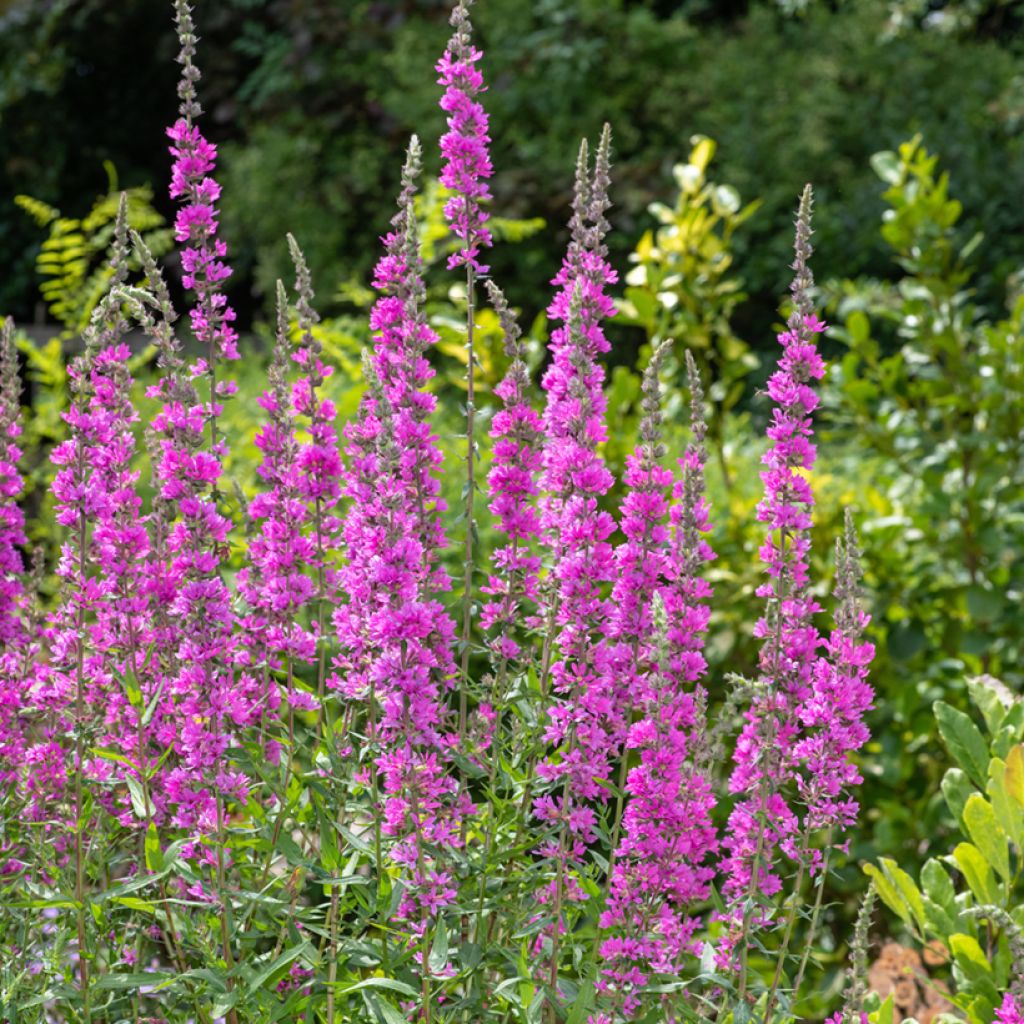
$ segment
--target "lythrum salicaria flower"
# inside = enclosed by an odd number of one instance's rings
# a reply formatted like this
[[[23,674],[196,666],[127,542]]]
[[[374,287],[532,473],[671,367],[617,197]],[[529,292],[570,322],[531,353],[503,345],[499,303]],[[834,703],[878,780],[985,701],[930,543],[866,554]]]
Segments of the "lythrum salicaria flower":
[[[616,705],[604,638],[609,612],[601,587],[615,578],[614,519],[600,504],[614,481],[598,449],[606,438],[604,374],[599,358],[610,349],[601,323],[615,311],[606,287],[617,280],[603,241],[608,225],[604,215],[609,206],[610,133],[605,129],[591,175],[586,143],[582,144],[577,169],[570,246],[554,284],[558,289],[548,315],[559,324],[550,335],[551,362],[541,382],[547,394],[544,421],[541,528],[551,567],[545,615],[557,653],[541,686],[550,690],[545,739],[557,753],[538,764],[537,775],[552,788],[535,800],[534,811],[540,820],[557,826],[558,839],[545,843],[540,852],[549,859],[553,878],[538,897],[555,906],[555,967],[560,910],[569,903],[587,899],[573,869],[596,838],[594,802],[606,803],[609,791],[596,780],[608,779],[622,742],[622,708]]]
[[[410,146],[399,205],[373,280],[380,295],[370,316],[375,345],[365,364],[368,385],[356,421],[346,428],[348,462],[344,494],[350,501],[343,531],[349,557],[338,578],[344,601],[333,617],[340,648],[330,684],[350,699],[364,702],[366,727],[383,795],[380,814],[391,860],[402,867],[405,891],[397,913],[419,933],[455,898],[455,887],[443,852],[461,845],[461,821],[472,809],[451,769],[452,744],[446,700],[454,679],[454,623],[435,595],[450,585],[439,559],[445,540],[439,514],[445,510],[435,469],[442,458],[429,424],[436,400],[424,388],[433,373],[425,353],[438,340],[422,312],[424,290],[412,202],[420,166],[420,145],[414,137]]]
[[[718,847],[711,816],[715,800],[701,764],[706,699],[701,682],[706,666],[702,651],[712,591],[701,571],[714,556],[704,536],[711,530],[703,485],[705,428],[699,375],[688,352],[692,402],[692,440],[680,462],[682,473],[674,488],[669,536],[667,492],[673,475],[661,469],[659,366],[668,346],[667,342],[655,351],[645,375],[641,445],[629,462],[622,529],[628,540],[618,549],[622,574],[613,589],[614,620],[619,624],[615,674],[630,684],[618,697],[630,706],[623,765],[635,750],[640,762],[628,772],[624,786],[628,799],[622,823],[622,837],[614,849],[608,901],[599,924],[611,934],[600,945],[602,964],[598,989],[610,997],[623,1017],[632,1018],[644,1007],[644,989],[655,976],[677,977],[687,957],[696,951],[694,906],[707,898],[715,869],[707,861]]]
[[[486,226],[488,215],[480,205],[492,197],[486,180],[494,174],[489,152],[488,115],[476,97],[487,89],[477,64],[483,55],[473,44],[469,10],[474,0],[459,0],[449,20],[454,30],[447,48],[436,67],[439,76],[438,83],[446,88],[440,106],[448,115],[448,132],[442,137],[440,145],[444,163],[439,182],[453,194],[446,201],[444,213],[453,233],[463,243],[448,259],[448,269],[466,265],[479,274],[486,274],[489,268],[479,262],[480,249],[492,245],[491,233]]]
[[[771,445],[763,458],[765,495],[757,510],[757,519],[768,526],[768,535],[759,552],[768,578],[757,590],[767,602],[767,611],[754,628],[760,641],[759,682],[735,750],[730,789],[738,798],[725,836],[724,893],[733,930],[719,953],[723,958],[744,930],[769,923],[769,912],[763,904],[752,911],[754,897],[773,898],[783,886],[778,867],[779,849],[794,856],[800,821],[790,793],[799,769],[799,741],[804,737],[800,710],[812,696],[821,638],[812,618],[820,609],[809,590],[808,561],[813,493],[809,477],[815,461],[812,415],[819,402],[812,383],[823,378],[825,367],[814,340],[826,327],[814,314],[809,293],[814,281],[809,270],[811,195],[809,187],[802,196],[796,228],[792,313],[779,341],[783,351],[766,389],[775,406],[767,433]]]

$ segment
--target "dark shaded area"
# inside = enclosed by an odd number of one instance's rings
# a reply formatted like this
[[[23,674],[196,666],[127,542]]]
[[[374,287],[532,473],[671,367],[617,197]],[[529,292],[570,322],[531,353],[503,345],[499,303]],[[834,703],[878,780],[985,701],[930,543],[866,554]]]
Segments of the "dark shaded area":
[[[764,196],[765,206],[738,239],[738,263],[752,297],[738,314],[738,332],[759,347],[771,342],[769,327],[786,279],[792,206],[804,180],[816,183],[818,278],[891,272],[878,238],[879,188],[868,157],[917,131],[950,169],[955,192],[965,200],[964,238],[983,226],[989,237],[979,288],[998,306],[1005,276],[1017,266],[1024,211],[1018,197],[1024,162],[1018,128],[1024,113],[1019,57],[1020,4],[993,3],[957,32],[932,30],[929,15],[960,8],[935,2],[895,36],[888,28],[893,5],[877,0],[796,3],[764,0],[481,0],[474,13],[489,83],[496,173],[494,210],[503,216],[547,218],[548,229],[522,245],[494,253],[494,272],[529,316],[544,306],[562,245],[573,158],[580,137],[611,121],[616,137],[615,255],[620,267],[644,225],[649,201],[672,195],[671,165],[685,157],[693,132],[709,134],[720,142],[713,177],[736,185],[745,199]],[[275,277],[289,274],[284,232],[293,231],[307,250],[321,296],[328,300],[341,281],[366,275],[388,217],[403,148],[412,130],[424,137],[429,172],[438,169],[433,146],[443,127],[432,68],[447,36],[447,4],[439,0],[204,0],[197,5],[206,133],[221,146],[224,222],[236,270],[232,296],[245,327],[261,314]],[[0,246],[5,255],[0,307],[26,321],[36,314],[32,262],[40,233],[10,199],[22,191],[80,215],[106,183],[101,161],[111,159],[124,185],[152,182],[161,208],[172,214],[164,189],[168,164],[162,130],[174,116],[176,69],[170,4],[160,0],[13,0],[0,15]]]

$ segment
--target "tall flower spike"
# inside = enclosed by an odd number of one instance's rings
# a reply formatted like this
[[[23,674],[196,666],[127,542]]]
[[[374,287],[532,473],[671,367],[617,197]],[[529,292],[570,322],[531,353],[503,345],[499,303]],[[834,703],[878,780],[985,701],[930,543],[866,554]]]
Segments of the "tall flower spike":
[[[634,612],[633,650],[641,652],[632,673],[634,720],[628,724],[627,749],[636,751],[640,762],[629,771],[624,787],[630,798],[623,821],[623,838],[614,851],[610,893],[600,924],[612,934],[601,944],[602,967],[598,986],[625,1019],[635,1016],[645,1003],[644,989],[656,977],[676,977],[695,950],[693,905],[706,900],[714,870],[705,863],[718,846],[710,815],[715,802],[708,779],[701,773],[699,756],[704,741],[706,696],[700,681],[706,669],[702,649],[709,616],[710,587],[701,572],[714,555],[704,538],[710,528],[703,488],[705,426],[701,385],[691,356],[686,354],[691,386],[692,439],[681,461],[682,476],[675,486],[671,538],[657,531],[658,547],[630,565],[649,565],[656,586],[647,606]],[[657,370],[670,342],[658,348],[645,376],[645,418],[640,451],[629,469],[635,480],[631,515],[624,517],[623,528],[636,547],[637,528],[627,529],[626,519],[643,521],[635,512],[665,505],[662,488],[653,488],[650,471],[637,477],[645,465],[653,469],[659,449]]]
[[[482,591],[492,598],[483,608],[480,622],[484,630],[497,630],[492,646],[499,666],[518,659],[522,653],[514,636],[516,624],[523,612],[523,605],[534,606],[538,599],[540,559],[534,548],[541,529],[535,503],[538,492],[538,476],[542,466],[542,428],[540,416],[529,402],[530,379],[520,329],[503,293],[492,281],[486,281],[486,288],[503,329],[505,353],[510,362],[507,372],[495,391],[503,406],[492,418],[493,458],[488,480],[491,497],[490,509],[508,543],[493,552],[495,571]]]
[[[859,551],[850,508],[845,511],[845,536],[836,543],[835,626],[827,643],[827,655],[817,660],[811,698],[800,707],[800,720],[808,735],[795,748],[794,754],[804,764],[804,771],[798,780],[801,798],[807,809],[805,828],[812,830],[829,829],[832,840],[856,823],[858,803],[850,791],[863,780],[848,756],[860,749],[870,737],[863,718],[873,705],[873,690],[867,679],[875,647],[862,638],[870,618],[861,606]],[[817,868],[817,856],[811,866]]]
[[[739,798],[729,819],[724,885],[730,929],[719,951],[720,962],[730,963],[734,944],[741,943],[741,962],[745,964],[749,929],[766,926],[772,918],[766,903],[779,892],[782,883],[777,864],[779,850],[797,858],[798,816],[787,793],[798,781],[803,728],[800,713],[812,696],[821,638],[812,620],[819,607],[809,591],[808,562],[813,494],[809,478],[815,460],[812,415],[819,401],[811,383],[824,377],[825,367],[814,340],[826,327],[812,312],[810,258],[812,194],[809,185],[802,194],[796,223],[792,313],[779,341],[783,351],[776,371],[769,377],[767,392],[775,404],[767,434],[771,445],[763,458],[765,495],[757,510],[757,518],[768,525],[768,537],[759,552],[769,578],[756,592],[767,601],[767,613],[755,626],[755,636],[760,639],[759,684],[736,747],[730,789]]]
[[[298,460],[300,494],[310,510],[312,541],[316,551],[310,563],[316,577],[315,605],[311,625],[319,646],[317,662],[317,694],[320,701],[324,698],[326,682],[326,654],[325,635],[329,602],[337,587],[336,571],[331,567],[331,553],[340,546],[341,520],[336,510],[341,497],[343,475],[335,404],[321,393],[334,370],[322,360],[323,348],[314,331],[319,317],[313,305],[314,296],[311,276],[303,253],[293,236],[288,235],[288,244],[296,274],[297,310],[300,338],[292,356],[302,374],[292,387],[291,398],[296,414],[306,422],[310,440],[301,444]]]
[[[272,689],[271,670],[285,671],[287,695],[292,696],[296,667],[314,662],[316,638],[302,622],[316,587],[306,568],[317,560],[316,545],[307,534],[309,511],[301,491],[300,448],[288,381],[289,351],[288,303],[283,284],[277,281],[277,327],[272,361],[268,373],[268,388],[257,402],[267,416],[254,441],[263,456],[258,472],[264,487],[249,504],[249,514],[260,527],[249,546],[247,563],[238,574],[238,590],[250,609],[244,623],[251,665],[262,673],[266,691]]]
[[[174,824],[207,835],[224,823],[224,797],[245,800],[249,780],[222,758],[239,730],[257,723],[274,702],[258,675],[244,666],[230,594],[220,571],[231,523],[218,509],[218,484],[227,447],[216,431],[222,398],[234,392],[234,382],[216,380],[216,360],[238,358],[233,314],[221,289],[231,270],[223,261],[227,249],[219,238],[216,205],[221,189],[211,176],[217,152],[193,124],[201,111],[195,90],[200,74],[194,62],[196,38],[187,0],[175,0],[182,70],[179,91],[181,116],[169,130],[174,158],[170,195],[182,202],[175,224],[176,237],[182,244],[183,283],[197,295],[190,317],[194,334],[205,347],[205,357],[184,366],[169,332],[168,321],[159,292],[149,301],[158,316],[149,315],[164,356],[165,375],[154,390],[165,402],[153,422],[155,509],[163,564],[155,575],[172,600],[166,614],[165,632],[173,635],[168,691],[181,724],[173,743],[176,759],[166,778],[168,803],[174,806]],[[210,387],[207,404],[201,401],[192,380],[206,374]]]
[[[380,814],[391,860],[402,868],[404,895],[397,913],[416,933],[424,933],[432,919],[455,897],[446,852],[461,845],[461,822],[471,809],[452,773],[447,700],[455,670],[452,654],[455,625],[434,595],[449,584],[439,556],[445,542],[439,514],[443,509],[435,470],[442,458],[429,424],[436,400],[424,388],[433,373],[424,353],[438,338],[426,323],[422,307],[424,293],[412,200],[419,163],[419,145],[414,138],[406,162],[399,205],[373,280],[380,295],[370,315],[375,345],[367,364],[367,386],[356,422],[346,428],[348,459],[345,492],[351,500],[343,528],[348,558],[339,575],[339,590],[346,598],[333,618],[340,648],[330,684],[352,700],[363,703],[371,750],[385,792]]]
[[[494,174],[489,152],[488,115],[476,97],[487,89],[477,65],[483,54],[473,46],[469,11],[474,0],[459,0],[449,19],[454,31],[444,54],[437,64],[438,81],[445,89],[440,105],[448,114],[448,131],[439,142],[444,163],[439,182],[452,193],[444,206],[444,215],[453,233],[463,244],[448,259],[448,269],[465,265],[479,274],[486,274],[489,268],[479,262],[480,250],[493,244],[491,234],[486,225],[489,216],[480,205],[492,197],[486,181]]]
[[[558,972],[561,911],[588,898],[576,877],[587,850],[596,838],[597,812],[593,804],[606,804],[609,791],[595,780],[607,778],[621,747],[623,709],[615,705],[606,659],[605,631],[608,609],[601,587],[615,578],[614,519],[599,503],[614,481],[598,450],[606,438],[604,374],[599,358],[610,349],[601,322],[615,311],[605,287],[618,279],[604,257],[603,230],[591,219],[594,210],[608,208],[604,190],[608,166],[590,179],[582,148],[569,248],[553,284],[559,289],[547,312],[560,325],[550,332],[551,362],[541,382],[545,392],[541,526],[552,567],[546,617],[553,622],[557,655],[541,687],[550,692],[545,739],[555,750],[537,767],[537,774],[551,789],[533,802],[539,820],[554,826],[559,839],[545,842],[538,851],[550,861],[552,880],[537,896],[557,908],[551,929],[550,984],[554,984]]]
[[[18,465],[22,452],[17,443],[21,433],[20,410],[20,387],[13,320],[6,318],[0,326],[0,787],[4,788],[16,778],[24,760],[26,729],[20,717],[25,698],[23,681],[28,677],[27,662],[31,658],[33,637],[26,605],[27,597],[23,580],[24,566],[21,550],[27,542],[23,512],[17,503],[23,484]],[[5,860],[6,850],[0,846],[0,863]]]
[[[130,398],[134,382],[130,367],[130,350],[123,339],[129,328],[119,291],[127,278],[129,251],[126,196],[122,195],[115,231],[111,287],[97,307],[84,340],[91,355],[89,366],[89,408],[93,423],[105,425],[101,443],[88,452],[92,487],[105,497],[95,516],[89,559],[102,598],[96,605],[90,641],[98,678],[126,680],[125,686],[100,685],[90,696],[100,747],[122,751],[126,762],[97,758],[85,768],[95,778],[124,784],[126,775],[141,784],[148,813],[155,811],[152,789],[160,784],[149,771],[165,748],[159,734],[166,726],[167,705],[159,702],[164,676],[154,668],[161,659],[152,657],[155,642],[153,608],[150,598],[151,539],[138,490],[139,472],[134,468],[138,414]],[[113,800],[114,788],[107,786],[105,804],[124,826],[135,827],[138,823],[127,789],[122,789]],[[146,723],[143,708],[152,706]]]
[[[197,40],[188,0],[175,0],[177,30],[181,48],[178,59],[182,72],[178,88],[180,117],[166,132],[172,143],[170,151],[174,158],[170,196],[182,203],[175,220],[175,239],[186,244],[181,253],[184,286],[196,293],[196,302],[190,313],[194,335],[207,351],[208,364],[201,368],[212,375],[215,358],[238,359],[237,334],[232,325],[236,315],[223,292],[223,283],[231,274],[231,268],[224,261],[227,251],[225,243],[217,237],[219,226],[217,205],[222,189],[212,176],[217,156],[216,146],[208,142],[194,123],[202,112],[195,87],[201,76],[194,60]]]
[[[20,418],[20,386],[13,320],[6,318],[0,328],[0,647],[14,646],[22,628],[20,609],[23,596],[22,575],[25,567],[19,549],[28,542],[24,530],[24,515],[16,501],[22,489],[22,478],[17,467],[22,453],[17,443],[22,430]]]

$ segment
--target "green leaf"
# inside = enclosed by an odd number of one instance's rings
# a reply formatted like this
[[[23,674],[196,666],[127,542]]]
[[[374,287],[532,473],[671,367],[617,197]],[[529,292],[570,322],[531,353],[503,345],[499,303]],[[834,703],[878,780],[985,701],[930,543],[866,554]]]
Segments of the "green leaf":
[[[880,858],[880,863],[885,874],[895,886],[911,911],[921,931],[925,929],[925,910],[921,894],[916,884],[909,874],[901,869],[894,861],[888,858]]]
[[[595,978],[589,977],[584,980],[572,1005],[566,1024],[583,1024],[593,1007],[595,991]]]
[[[868,1016],[872,1024],[894,1024],[894,1000],[891,992],[882,1003],[876,1012]]]
[[[894,883],[874,864],[864,864],[864,871],[874,881],[879,896],[886,905],[903,920],[908,924],[912,923],[913,915],[911,910],[903,899]]]
[[[950,937],[949,945],[958,962],[964,969],[966,974],[973,979],[986,974],[991,975],[992,969],[977,940],[972,936],[965,934],[956,934]]]
[[[382,999],[371,993],[364,992],[363,999],[369,1010],[380,1024],[408,1024],[407,1018],[394,1007],[389,1001]]]
[[[881,151],[872,155],[869,162],[876,175],[884,182],[891,186],[897,185],[901,179],[901,164],[898,154],[892,151]]]
[[[431,972],[438,975],[448,964],[448,957],[449,949],[447,931],[443,918],[439,918],[436,922],[433,939],[428,959],[428,964]]]
[[[261,971],[250,980],[247,987],[250,994],[256,993],[269,983],[276,983],[291,964],[305,953],[312,950],[310,943],[304,942],[283,952]]]
[[[1006,770],[1004,781],[1008,795],[1024,808],[1024,744],[1019,744],[1010,750],[1006,759]]]
[[[930,931],[944,939],[957,930],[958,925],[957,920],[945,907],[937,903],[928,896],[924,896],[923,899],[927,924]]]
[[[967,684],[970,697],[975,706],[981,711],[990,735],[996,736],[1006,716],[1008,708],[994,688],[987,682],[988,676],[970,678]],[[983,619],[987,617],[972,609],[972,593],[982,588],[969,588],[967,595],[967,603],[972,616],[976,619]],[[990,595],[989,591],[981,592]]]
[[[138,779],[132,775],[126,775],[125,779],[129,792],[133,809],[137,817],[144,820],[149,818],[151,815],[143,788]]]
[[[968,800],[964,810],[964,819],[969,837],[991,866],[1005,881],[1009,881],[1011,876],[1007,835],[998,822],[991,804],[979,794],[975,793]]]
[[[940,701],[936,701],[934,709],[940,732],[951,754],[979,789],[984,789],[988,774],[989,751],[986,743],[980,731],[967,715]]]
[[[172,981],[177,977],[172,973],[159,972],[139,972],[127,974],[104,974],[97,979],[93,983],[97,989],[104,990],[137,989],[143,986],[154,986],[161,982]]]
[[[1009,795],[1006,784],[1007,764],[999,758],[993,758],[989,765],[990,775],[988,793],[997,820],[1014,844],[1020,849],[1024,849],[1024,808],[1019,805]]]
[[[147,828],[144,847],[146,865],[149,870],[155,872],[161,871],[164,866],[164,860],[160,845],[158,830],[154,823],[150,822]]]
[[[985,858],[977,848],[969,843],[961,843],[954,849],[953,858],[966,879],[971,890],[978,902],[984,904],[1001,905],[1001,895],[993,873]]]
[[[941,784],[941,788],[947,805],[959,824],[963,825],[963,812],[969,797],[975,791],[965,773],[960,768],[949,768],[945,774]]]
[[[347,984],[337,989],[338,994],[342,995],[369,989],[382,989],[396,992],[409,997],[417,997],[420,993],[409,985],[394,979],[378,977],[372,977],[354,984]]]
[[[956,891],[952,881],[940,862],[934,858],[930,858],[925,864],[921,873],[921,878],[924,894],[940,906],[949,912],[953,912],[955,908]]]

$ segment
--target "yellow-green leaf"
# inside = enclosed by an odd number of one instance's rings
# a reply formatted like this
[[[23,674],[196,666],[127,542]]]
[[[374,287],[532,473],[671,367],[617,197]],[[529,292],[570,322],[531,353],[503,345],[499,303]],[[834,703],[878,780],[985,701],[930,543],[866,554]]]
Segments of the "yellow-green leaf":
[[[922,895],[913,879],[890,858],[881,858],[880,862],[884,872],[897,889],[911,911],[919,928],[923,932],[925,928],[925,910]]]
[[[874,882],[879,896],[886,905],[903,920],[908,924],[912,924],[913,914],[893,882],[875,865],[867,863],[864,867],[865,872]]]
[[[997,905],[1001,904],[1000,891],[991,868],[978,848],[969,843],[960,843],[954,851],[953,857],[978,902],[984,904]]]
[[[1024,808],[1024,744],[1018,744],[1009,751],[1006,760],[1006,771],[1004,780],[1008,794],[1019,804]]]
[[[1011,874],[1007,835],[997,820],[992,805],[979,794],[975,793],[969,797],[964,810],[964,821],[970,838],[989,864],[1005,881],[1009,881]]]

